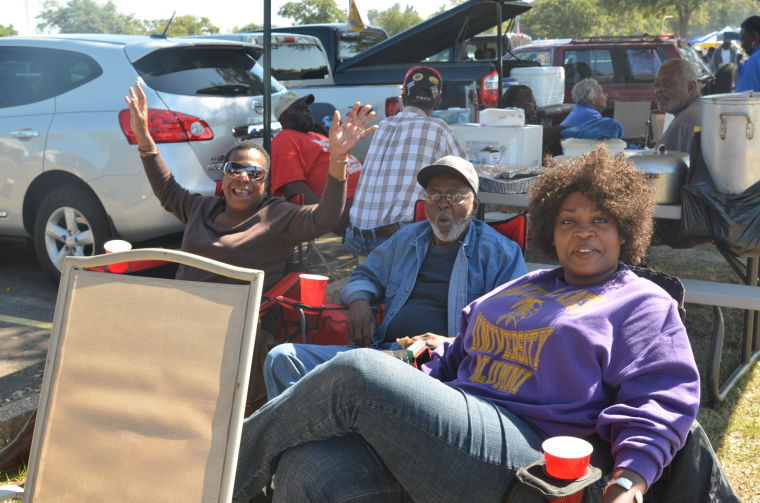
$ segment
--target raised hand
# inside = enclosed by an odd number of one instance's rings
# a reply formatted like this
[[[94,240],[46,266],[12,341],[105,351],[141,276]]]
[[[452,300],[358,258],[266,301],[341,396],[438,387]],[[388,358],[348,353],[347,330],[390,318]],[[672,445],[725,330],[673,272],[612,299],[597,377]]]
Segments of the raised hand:
[[[129,88],[129,96],[125,100],[130,110],[130,125],[132,130],[136,136],[137,142],[139,146],[148,146],[154,143],[150,135],[148,127],[148,109],[146,96],[142,88],[139,80],[135,82],[135,86]]]
[[[375,131],[379,127],[376,125],[367,127],[376,114],[372,111],[370,105],[363,106],[358,102],[356,102],[344,121],[341,122],[340,112],[336,110],[333,119],[333,125],[330,129],[329,136],[329,143],[330,153],[333,158],[342,160],[361,139]]]

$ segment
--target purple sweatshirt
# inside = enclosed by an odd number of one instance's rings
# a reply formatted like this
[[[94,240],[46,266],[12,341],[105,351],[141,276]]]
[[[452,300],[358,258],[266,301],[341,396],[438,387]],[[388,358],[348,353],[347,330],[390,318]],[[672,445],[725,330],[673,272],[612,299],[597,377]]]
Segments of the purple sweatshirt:
[[[679,316],[676,303],[663,289],[621,266],[612,278],[600,285],[581,287],[565,284],[562,269],[536,271],[504,285],[473,302],[462,311],[459,336],[454,343],[437,348],[437,357],[423,368],[426,372],[452,386],[512,411],[549,436],[564,435],[586,437],[596,432],[611,445],[616,468],[629,468],[640,474],[650,486],[683,445],[699,405],[699,377],[685,328]]]

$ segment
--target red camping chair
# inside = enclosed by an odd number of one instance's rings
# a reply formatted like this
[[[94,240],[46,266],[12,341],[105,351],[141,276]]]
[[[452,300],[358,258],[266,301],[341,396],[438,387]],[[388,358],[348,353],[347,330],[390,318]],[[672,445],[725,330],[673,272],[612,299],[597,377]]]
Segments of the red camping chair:
[[[326,345],[345,345],[349,343],[346,330],[346,316],[344,312],[346,306],[335,304],[326,304],[322,306],[308,306],[300,302],[300,292],[299,273],[294,272],[288,274],[263,295],[260,308],[262,327],[273,336],[275,345],[285,342],[297,342]]]
[[[488,224],[501,234],[519,245],[524,256],[527,248],[528,226],[527,213],[521,213],[510,218],[495,222],[489,222]],[[424,220],[426,218],[425,211],[425,200],[417,200],[415,204],[414,217],[414,221],[417,222]]]

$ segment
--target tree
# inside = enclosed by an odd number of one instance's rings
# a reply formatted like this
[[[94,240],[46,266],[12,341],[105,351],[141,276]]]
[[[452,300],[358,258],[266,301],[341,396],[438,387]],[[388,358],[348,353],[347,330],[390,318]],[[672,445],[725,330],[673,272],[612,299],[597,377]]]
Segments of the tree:
[[[598,27],[602,26],[602,16],[596,0],[538,0],[533,3],[533,8],[521,16],[521,30],[535,39],[542,38],[574,38],[590,36]]]
[[[172,37],[213,34],[220,31],[218,27],[212,24],[209,19],[205,17],[199,18],[189,15],[183,15],[174,17],[167,31],[166,35]],[[159,20],[145,21],[145,31],[148,33],[163,33],[169,20],[167,19],[161,19]]]
[[[368,15],[369,22],[374,25],[378,25],[386,30],[390,37],[413,26],[421,22],[422,19],[413,6],[407,6],[403,13],[399,3],[395,3],[391,8],[383,11],[374,10],[369,10]]]
[[[757,13],[758,8],[758,4],[757,0],[708,0],[703,10],[708,14],[702,23],[698,20],[690,25],[690,37],[707,34],[722,28],[728,25],[739,26],[742,21],[748,17]]]
[[[17,35],[18,33],[14,28],[12,24],[6,26],[4,25],[0,25],[0,37],[10,36]]]
[[[465,1],[466,0],[449,0],[448,4],[444,3],[439,9],[431,14],[428,19],[433,17],[446,11]]]
[[[144,32],[143,24],[131,15],[126,15],[118,12],[115,5],[110,0],[103,6],[98,5],[94,0],[69,0],[67,4],[62,7],[54,0],[47,0],[43,5],[43,11],[36,17],[42,21],[37,25],[38,29],[43,31],[47,28],[58,28],[61,33],[103,33],[126,34],[140,34]]]
[[[336,5],[335,0],[302,0],[297,2],[293,1],[288,2],[281,7],[278,11],[279,16],[292,19],[295,24],[329,23],[345,21],[348,15]]]
[[[634,10],[626,11],[626,16],[620,16],[619,9],[606,5],[606,0],[536,0],[531,10],[520,16],[522,31],[534,38],[573,38],[597,36],[638,35],[645,33],[655,34],[659,32],[659,15]]]
[[[667,14],[674,14],[677,21],[677,28],[676,33],[682,37],[688,37],[690,22],[703,19],[707,16],[706,8],[707,0],[601,0],[604,5],[610,9],[616,9],[627,14],[631,12],[644,12],[661,17]]]
[[[246,32],[251,31],[259,30],[263,29],[263,26],[259,24],[255,23],[250,23],[241,27],[234,27],[232,31],[234,33]]]

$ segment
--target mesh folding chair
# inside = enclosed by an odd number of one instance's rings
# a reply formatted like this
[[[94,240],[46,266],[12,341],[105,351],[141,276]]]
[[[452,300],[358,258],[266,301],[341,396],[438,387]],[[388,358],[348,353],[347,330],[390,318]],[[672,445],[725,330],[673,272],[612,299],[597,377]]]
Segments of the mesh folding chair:
[[[91,257],[67,257],[64,263],[40,398],[25,491],[26,502],[139,501],[186,502],[227,502],[231,500],[264,272],[231,266],[178,251],[158,249],[143,249]],[[208,283],[102,273],[85,269],[129,260],[166,260],[210,271],[237,280],[243,284]]]

